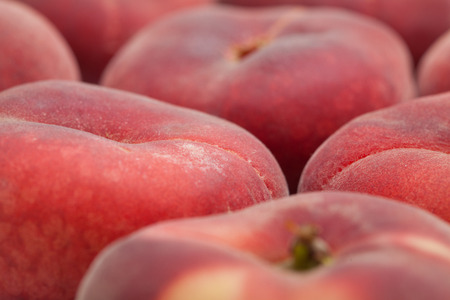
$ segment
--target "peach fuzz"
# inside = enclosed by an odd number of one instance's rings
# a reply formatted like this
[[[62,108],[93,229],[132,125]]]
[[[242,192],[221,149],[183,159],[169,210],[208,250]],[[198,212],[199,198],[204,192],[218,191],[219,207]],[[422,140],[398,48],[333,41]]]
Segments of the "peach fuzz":
[[[418,73],[418,78],[419,92],[423,95],[427,95],[450,92],[450,28],[446,33],[441,36],[427,51],[420,62],[417,73]]]
[[[196,109],[225,118],[247,129],[263,142],[273,153],[284,171],[292,191],[296,190],[302,168],[315,149],[332,133],[346,122],[360,114],[397,103],[414,97],[416,88],[412,73],[410,57],[406,47],[396,34],[382,23],[342,10],[334,9],[287,7],[256,9],[248,9],[219,5],[214,5],[172,15],[144,29],[129,41],[116,55],[106,69],[102,77],[101,85],[143,94],[167,102]]]
[[[387,197],[415,205],[433,213],[450,222],[450,93],[425,97],[360,116],[346,124],[322,144],[313,155],[304,170],[297,191],[302,192],[324,190],[339,190],[363,192]]]
[[[397,31],[406,42],[416,63],[420,61],[421,57],[440,35],[444,33],[450,26],[450,0],[378,0],[374,1],[360,0],[217,0],[217,2],[237,5],[256,6],[285,5],[328,6],[338,7],[346,9],[372,17],[382,21]]]
[[[13,88],[0,92],[0,232],[0,299],[73,299],[78,283],[94,256],[110,242],[143,226],[163,220],[231,211],[288,195],[287,184],[279,166],[267,148],[251,134],[236,125],[209,115],[164,103],[142,96],[78,82],[60,81],[43,81]]]
[[[233,213],[164,222],[146,227],[111,244],[98,255],[83,279],[75,300],[145,300],[219,299],[224,300],[298,300],[332,299],[337,300],[394,300],[405,299],[426,300],[446,300],[450,292],[448,281],[450,274],[450,226],[437,217],[421,209],[384,198],[364,194],[340,192],[318,192],[294,195],[274,202],[262,203]],[[287,224],[302,226],[315,226],[319,232],[315,239],[326,245],[329,257],[326,263],[307,270],[296,270],[289,268],[292,257],[291,246],[297,244],[299,236]]]
[[[24,83],[32,82],[40,80],[51,79],[79,80],[79,68],[72,52],[64,39],[54,26],[41,14],[28,6],[14,1],[2,0],[0,6],[0,91]]]
[[[109,60],[126,41],[142,28],[169,14],[195,6],[208,4],[213,0],[93,0],[15,0],[27,4],[39,11],[52,21],[66,39],[72,48],[79,62],[84,81],[96,83]]]

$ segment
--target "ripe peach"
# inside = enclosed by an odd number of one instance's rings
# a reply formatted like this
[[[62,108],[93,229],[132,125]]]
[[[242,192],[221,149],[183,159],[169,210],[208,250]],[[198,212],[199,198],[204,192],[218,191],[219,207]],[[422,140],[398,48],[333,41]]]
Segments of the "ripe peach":
[[[384,196],[415,205],[433,213],[450,222],[450,93],[425,97],[360,116],[346,124],[322,144],[313,155],[304,169],[299,185],[299,192],[323,190],[336,190],[355,191]]]
[[[66,42],[57,30],[46,18],[36,11],[23,4],[12,1],[0,1],[0,91],[24,83],[47,79],[58,79],[79,80],[79,68],[72,52]]]
[[[77,82],[61,81],[43,81],[14,87],[0,93],[0,253],[0,299],[39,299],[52,300],[73,299],[77,285],[92,259],[102,248],[115,239],[141,227],[162,220],[231,211],[287,195],[287,185],[280,168],[274,158],[262,143],[246,131],[231,123],[209,115],[159,102],[139,95]]]
[[[122,45],[134,34],[143,27],[168,14],[194,6],[211,3],[211,0],[96,0],[16,0],[26,3],[42,13],[52,21],[68,41],[78,59],[83,76],[84,81],[97,82],[99,77],[109,60]]]
[[[427,51],[424,55],[418,67],[418,76],[419,92],[423,95],[435,94],[450,91],[450,28],[446,34],[442,35]]]
[[[384,22],[396,30],[407,43],[416,63],[417,63],[434,41],[450,27],[450,0],[378,0],[374,1],[358,0],[217,0],[218,2],[231,4],[251,6],[284,5],[288,4],[292,5],[321,6],[332,6],[344,8],[376,18]]]
[[[450,293],[450,228],[447,223],[422,209],[376,196],[341,192],[318,192],[299,194],[271,203],[262,203],[234,213],[189,219],[168,221],[144,228],[114,243],[99,254],[85,276],[77,294],[77,300],[182,300],[187,299],[254,300],[299,300],[406,300],[447,300]]]
[[[397,103],[415,96],[415,87],[409,54],[405,45],[395,33],[382,23],[347,11],[335,9],[287,7],[258,9],[247,9],[221,5],[213,5],[176,14],[144,29],[126,44],[106,68],[101,83],[106,86],[140,93],[157,99],[207,112],[230,120],[247,129],[267,145],[278,160],[287,177],[291,190],[295,191],[304,164],[317,147],[332,133],[346,122],[360,114]]]

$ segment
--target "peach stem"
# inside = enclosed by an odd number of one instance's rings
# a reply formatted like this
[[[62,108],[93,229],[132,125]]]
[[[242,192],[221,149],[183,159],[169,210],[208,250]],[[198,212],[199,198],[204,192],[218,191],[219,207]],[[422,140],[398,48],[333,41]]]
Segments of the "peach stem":
[[[323,239],[319,237],[317,227],[310,225],[306,225],[300,226],[289,222],[288,227],[293,233],[295,238],[291,247],[291,257],[285,266],[290,269],[298,271],[303,271],[310,270],[319,266],[327,264],[331,262],[331,253],[328,244]]]

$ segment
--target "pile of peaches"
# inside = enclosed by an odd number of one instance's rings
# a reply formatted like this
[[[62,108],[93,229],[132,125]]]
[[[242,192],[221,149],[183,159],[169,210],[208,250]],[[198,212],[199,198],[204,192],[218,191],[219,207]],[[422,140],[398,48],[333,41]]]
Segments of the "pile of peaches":
[[[163,0],[0,0],[0,300],[450,300],[450,0]]]

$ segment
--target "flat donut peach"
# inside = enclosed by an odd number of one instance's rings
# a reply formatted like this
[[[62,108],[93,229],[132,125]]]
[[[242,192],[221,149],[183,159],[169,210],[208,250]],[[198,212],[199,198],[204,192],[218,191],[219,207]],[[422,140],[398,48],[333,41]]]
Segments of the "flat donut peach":
[[[13,1],[0,1],[0,91],[20,84],[42,80],[53,79],[74,80],[78,80],[80,76],[80,70],[72,50],[56,27],[45,18],[42,14],[26,5]]]
[[[298,191],[302,192],[322,190],[337,190],[356,191],[384,196],[415,205],[432,212],[450,222],[450,92],[425,97],[360,116],[346,124],[322,144],[307,163],[300,180]]]
[[[405,44],[393,31],[380,22],[347,11],[329,8],[287,7],[273,7],[257,9],[247,9],[221,5],[211,5],[174,14],[143,29],[128,42],[115,56],[106,68],[101,81],[102,85],[138,93],[171,103],[200,110],[229,120],[247,129],[263,142],[272,152],[282,167],[291,189],[295,191],[303,165],[322,141],[346,122],[360,114],[397,103],[414,97],[416,87],[412,75],[411,59]]]
[[[163,220],[232,211],[262,202],[286,196],[288,192],[286,181],[276,160],[262,143],[242,128],[213,116],[160,102],[143,96],[78,82],[62,81],[40,81],[11,88],[0,93],[0,232],[0,299],[73,299],[78,283],[94,256],[110,242],[143,226]]]

